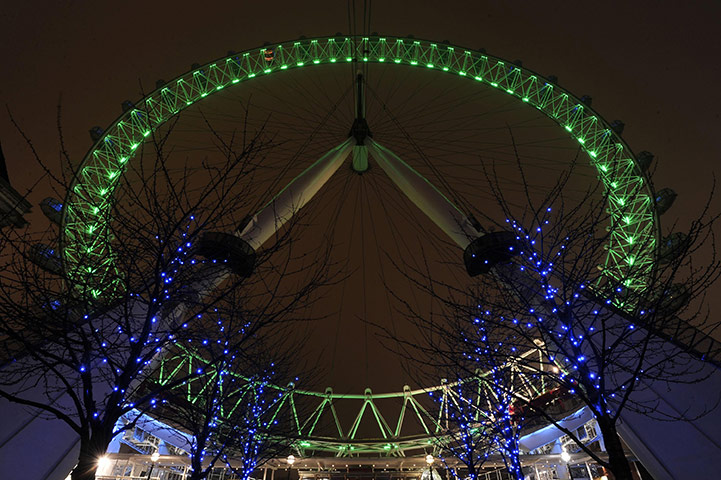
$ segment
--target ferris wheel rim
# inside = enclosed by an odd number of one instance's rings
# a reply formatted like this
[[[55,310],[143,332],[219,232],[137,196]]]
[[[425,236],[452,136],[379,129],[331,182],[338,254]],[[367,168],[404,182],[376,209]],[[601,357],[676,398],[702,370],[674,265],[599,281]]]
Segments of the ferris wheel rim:
[[[645,261],[651,269],[655,259],[655,244],[660,236],[659,218],[653,207],[654,192],[648,177],[625,142],[600,115],[569,92],[531,70],[485,53],[447,44],[412,38],[373,36],[369,37],[333,36],[294,40],[259,47],[223,57],[192,69],[151,92],[137,103],[145,108],[132,108],[114,120],[85,156],[65,198],[61,226],[61,248],[64,264],[72,266],[77,258],[87,258],[87,254],[73,255],[73,249],[88,244],[89,227],[102,218],[102,210],[112,196],[113,187],[119,176],[110,174],[122,170],[132,157],[133,153],[150,133],[182,110],[227,87],[278,72],[314,65],[346,65],[354,63],[383,63],[411,68],[419,68],[457,75],[477,82],[487,88],[495,88],[536,108],[578,140],[592,162],[600,163],[604,153],[594,149],[584,136],[590,131],[587,120],[593,118],[602,128],[596,130],[607,132],[605,143],[599,143],[607,149],[615,148],[627,154],[621,161],[630,162],[631,191],[645,195],[646,199],[638,202],[644,205],[645,216],[642,220],[647,240],[636,242],[647,246]],[[218,83],[206,82],[205,89],[198,89],[179,104],[178,91],[173,92],[173,105],[179,107],[173,112],[165,100],[172,85],[182,90],[183,85],[191,85],[194,77],[205,75],[208,80],[213,69],[220,63],[228,64],[238,58],[247,58],[255,56],[257,70],[247,70],[244,77],[228,77]],[[449,59],[448,64],[423,62],[435,53],[462,50],[461,58],[469,58],[477,64],[485,59],[490,76],[468,69],[459,70]],[[546,85],[547,91],[559,92],[560,103],[543,103],[542,87],[534,91],[538,101],[534,100],[531,87],[524,90],[522,79],[535,78],[537,83]],[[323,44],[328,48],[335,43],[340,53],[347,52],[345,57],[325,55],[310,59],[309,63],[297,59]],[[441,390],[443,385],[419,389],[370,395],[375,399],[398,398]],[[367,394],[342,394],[297,390],[298,394],[321,398],[363,400],[368,398]],[[268,49],[273,49],[273,62],[287,51],[286,63],[279,62],[269,66],[263,63]],[[137,112],[151,118],[157,108],[168,110],[159,114],[157,123],[149,124],[138,118]],[[582,114],[564,123],[563,109],[572,111],[575,106],[581,108]],[[396,48],[397,58],[379,56],[383,45]],[[616,254],[610,247],[608,263],[625,261],[624,252]],[[337,439],[319,437],[311,440],[328,442],[329,451],[338,447]],[[100,174],[85,175],[84,170],[90,165],[101,165]],[[386,440],[371,448],[383,452]],[[410,442],[416,448],[430,436],[425,436],[417,442]],[[370,43],[369,56],[359,56]],[[396,438],[392,443],[402,443],[405,438]],[[549,115],[549,109],[555,109],[556,115]],[[620,237],[627,234],[622,228]],[[103,174],[104,182],[98,181]]]
[[[74,269],[78,259],[94,258],[101,263],[111,261],[101,252],[94,256],[87,245],[100,245],[92,237],[108,208],[114,187],[135,150],[150,133],[185,108],[229,86],[278,72],[312,65],[345,64],[354,62],[395,64],[456,74],[500,90],[536,108],[578,140],[608,190],[621,183],[622,193],[609,193],[609,209],[625,212],[617,215],[605,268],[613,276],[633,262],[636,269],[644,268],[650,273],[655,262],[655,245],[660,236],[659,218],[653,207],[654,192],[651,183],[628,146],[600,115],[569,92],[531,70],[485,53],[448,44],[410,38],[377,36],[332,36],[288,41],[247,50],[198,66],[157,88],[139,101],[145,109],[131,108],[118,117],[87,152],[64,200],[61,234],[61,250],[68,275],[80,275]],[[613,181],[603,174],[620,167],[624,169],[620,181]],[[645,245],[644,251],[630,245]]]
[[[88,259],[87,246],[81,256],[77,251],[90,243],[91,227],[102,220],[117,181],[138,147],[150,133],[182,110],[227,87],[279,72],[314,65],[345,65],[354,63],[381,63],[448,73],[467,78],[484,86],[497,89],[540,111],[576,139],[600,172],[599,164],[611,155],[611,151],[627,152],[628,156],[617,161],[628,163],[630,189],[641,197],[637,202],[643,205],[645,241],[636,235],[636,245],[646,245],[646,259],[636,261],[652,266],[655,260],[654,244],[659,237],[658,215],[652,207],[653,191],[651,183],[626,144],[602,117],[571,93],[531,70],[485,53],[448,44],[410,38],[377,36],[333,36],[294,40],[258,47],[223,57],[192,69],[151,92],[138,102],[143,108],[132,108],[116,118],[86,154],[66,195],[63,211],[61,234],[61,252],[69,275],[80,274],[71,269],[78,258]],[[607,264],[618,260],[619,266],[625,259],[610,247]],[[218,64],[223,64],[228,69],[222,72]],[[246,62],[247,69],[242,68],[241,59]],[[619,236],[627,235],[622,227]]]

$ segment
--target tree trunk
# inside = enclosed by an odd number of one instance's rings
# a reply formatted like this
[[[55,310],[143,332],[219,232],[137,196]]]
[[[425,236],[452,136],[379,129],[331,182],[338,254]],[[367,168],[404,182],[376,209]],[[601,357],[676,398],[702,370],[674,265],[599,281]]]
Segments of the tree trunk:
[[[72,472],[71,477],[72,480],[94,480],[98,464],[98,460],[106,453],[107,447],[107,443],[104,445],[100,445],[90,440],[87,441],[81,440],[81,446],[77,465]]]
[[[501,451],[502,457],[509,475],[516,480],[524,480],[525,477],[519,456],[518,442],[514,439],[504,440],[504,447]]]
[[[611,472],[616,480],[633,480],[630,465],[625,454],[622,443],[615,426],[611,420],[606,418],[596,418],[602,433],[609,459],[608,461]]]
[[[202,480],[206,478],[208,471],[204,470],[201,463],[199,454],[197,455],[193,455],[191,459],[191,469],[188,475],[187,480]]]
[[[523,480],[526,478],[523,472],[523,468],[517,455],[516,454],[515,458],[511,457],[510,459],[506,461],[506,467],[511,477],[516,480]]]
[[[98,466],[99,459],[105,455],[109,444],[112,438],[112,433],[102,433],[98,432],[91,435],[89,439],[81,439],[79,456],[77,465],[71,474],[71,480],[94,480]]]

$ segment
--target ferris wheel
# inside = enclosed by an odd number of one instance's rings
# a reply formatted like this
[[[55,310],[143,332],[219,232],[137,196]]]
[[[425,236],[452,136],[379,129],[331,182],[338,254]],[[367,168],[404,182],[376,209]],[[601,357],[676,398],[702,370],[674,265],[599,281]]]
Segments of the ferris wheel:
[[[238,274],[252,275],[256,253],[299,212],[310,212],[299,235],[330,243],[339,260],[349,260],[349,278],[328,295],[335,303],[331,322],[313,335],[328,337],[322,345],[333,375],[350,379],[335,395],[333,389],[297,392],[318,400],[320,409],[344,399],[359,405],[352,424],[338,429],[337,438],[317,435],[310,428],[300,432],[319,450],[335,451],[364,443],[360,424],[366,407],[373,411],[379,432],[364,447],[370,452],[423,447],[426,437],[405,438],[400,430],[404,411],[414,409],[421,424],[428,415],[415,397],[429,391],[409,389],[375,396],[370,388],[389,389],[384,377],[393,377],[387,354],[369,355],[368,316],[379,315],[393,329],[394,297],[404,296],[419,306],[425,302],[395,267],[409,261],[416,270],[431,265],[458,284],[506,259],[510,238],[496,227],[503,224],[503,212],[494,211],[493,194],[482,187],[491,169],[511,196],[525,188],[543,195],[561,173],[573,169],[570,195],[596,189],[606,198],[611,224],[607,256],[600,270],[614,278],[626,278],[626,270],[642,271],[627,288],[641,288],[656,263],[660,229],[657,197],[648,178],[649,153],[635,155],[621,138],[622,124],[607,122],[591,108],[590,97],[577,97],[558,85],[557,80],[477,50],[412,38],[334,35],[265,45],[203,64],[168,82],[161,82],[137,103],[124,103],[123,113],[106,128],[93,130],[95,143],[85,157],[63,204],[62,253],[67,273],[100,286],[94,294],[101,298],[113,268],[112,243],[101,239],[120,179],[140,154],[149,138],[173,124],[174,152],[185,158],[192,153],[207,153],[210,140],[198,125],[213,124],[213,136],[234,133],[241,122],[249,131],[262,131],[278,146],[263,161],[264,174],[255,178],[253,210],[239,215],[247,218],[236,231],[218,232],[208,239],[215,249],[223,249]],[[387,420],[376,407],[381,398],[402,404],[400,419]],[[527,173],[524,186],[517,177],[519,161]],[[400,285],[397,291],[389,292],[388,285]]]

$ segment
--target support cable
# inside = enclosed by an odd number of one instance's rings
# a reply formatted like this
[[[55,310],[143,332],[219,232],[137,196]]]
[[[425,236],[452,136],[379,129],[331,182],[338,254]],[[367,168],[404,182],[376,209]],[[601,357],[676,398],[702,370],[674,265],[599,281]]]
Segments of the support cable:
[[[328,112],[306,140],[297,150],[293,156],[283,167],[267,190],[269,192],[273,192],[277,187],[280,182],[281,178],[283,178],[292,164],[295,162],[311,143],[314,138],[321,130],[335,112],[342,101],[344,100],[348,93],[348,89],[347,88],[341,97]],[[263,205],[264,201],[263,197],[261,195],[253,207],[250,211],[255,212]]]
[[[362,274],[363,294],[363,314],[364,336],[365,358],[365,380],[367,386],[369,382],[369,353],[367,310],[367,299],[366,266],[365,229],[364,214],[365,208],[361,208],[360,215],[360,219],[361,255]],[[362,206],[365,206],[365,202],[362,201],[368,196],[365,193],[365,182],[360,182],[360,198]]]
[[[472,212],[470,203],[461,198],[455,191],[440,172],[433,164],[417,143],[388,108],[386,104],[372,88],[368,89],[381,104],[384,110],[389,116],[395,125],[402,133],[419,156],[437,177],[439,181],[445,188],[451,197],[453,201],[459,208],[464,209],[466,217]]]
[[[344,302],[346,286],[348,282],[342,282],[340,304],[340,308],[338,312],[335,335],[333,345],[333,350],[331,362],[331,375],[335,364],[335,357],[336,359],[338,340],[339,334]],[[351,218],[355,219],[358,210],[359,198],[357,198],[355,204],[354,202],[353,214]],[[351,224],[350,237],[348,238],[352,239],[354,235],[356,221],[352,221]],[[350,255],[352,247],[352,242],[348,241],[348,251],[345,258],[350,258]],[[360,196],[360,187],[357,196],[358,197]]]

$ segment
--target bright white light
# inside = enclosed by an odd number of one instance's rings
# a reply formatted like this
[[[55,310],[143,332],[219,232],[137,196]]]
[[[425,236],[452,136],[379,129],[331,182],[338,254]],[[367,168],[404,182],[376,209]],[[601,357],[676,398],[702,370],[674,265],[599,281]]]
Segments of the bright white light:
[[[564,450],[561,454],[561,457],[562,461],[566,462],[566,463],[570,461],[571,457],[569,453],[565,451]]]
[[[429,454],[425,457],[425,459],[426,463],[429,465],[433,464],[434,460],[434,459],[433,455]]]
[[[296,459],[292,454],[287,457],[287,463],[292,466],[295,463]]]
[[[112,466],[112,461],[108,456],[103,456],[98,458],[97,465],[97,470],[96,475],[103,475],[107,474]]]
[[[600,480],[608,480],[608,477],[606,475],[602,475],[600,478]]]
[[[553,367],[552,368],[553,373],[558,373],[559,371],[558,367],[555,366]]]
[[[158,461],[160,456],[158,450],[151,455],[151,461],[156,462]]]

